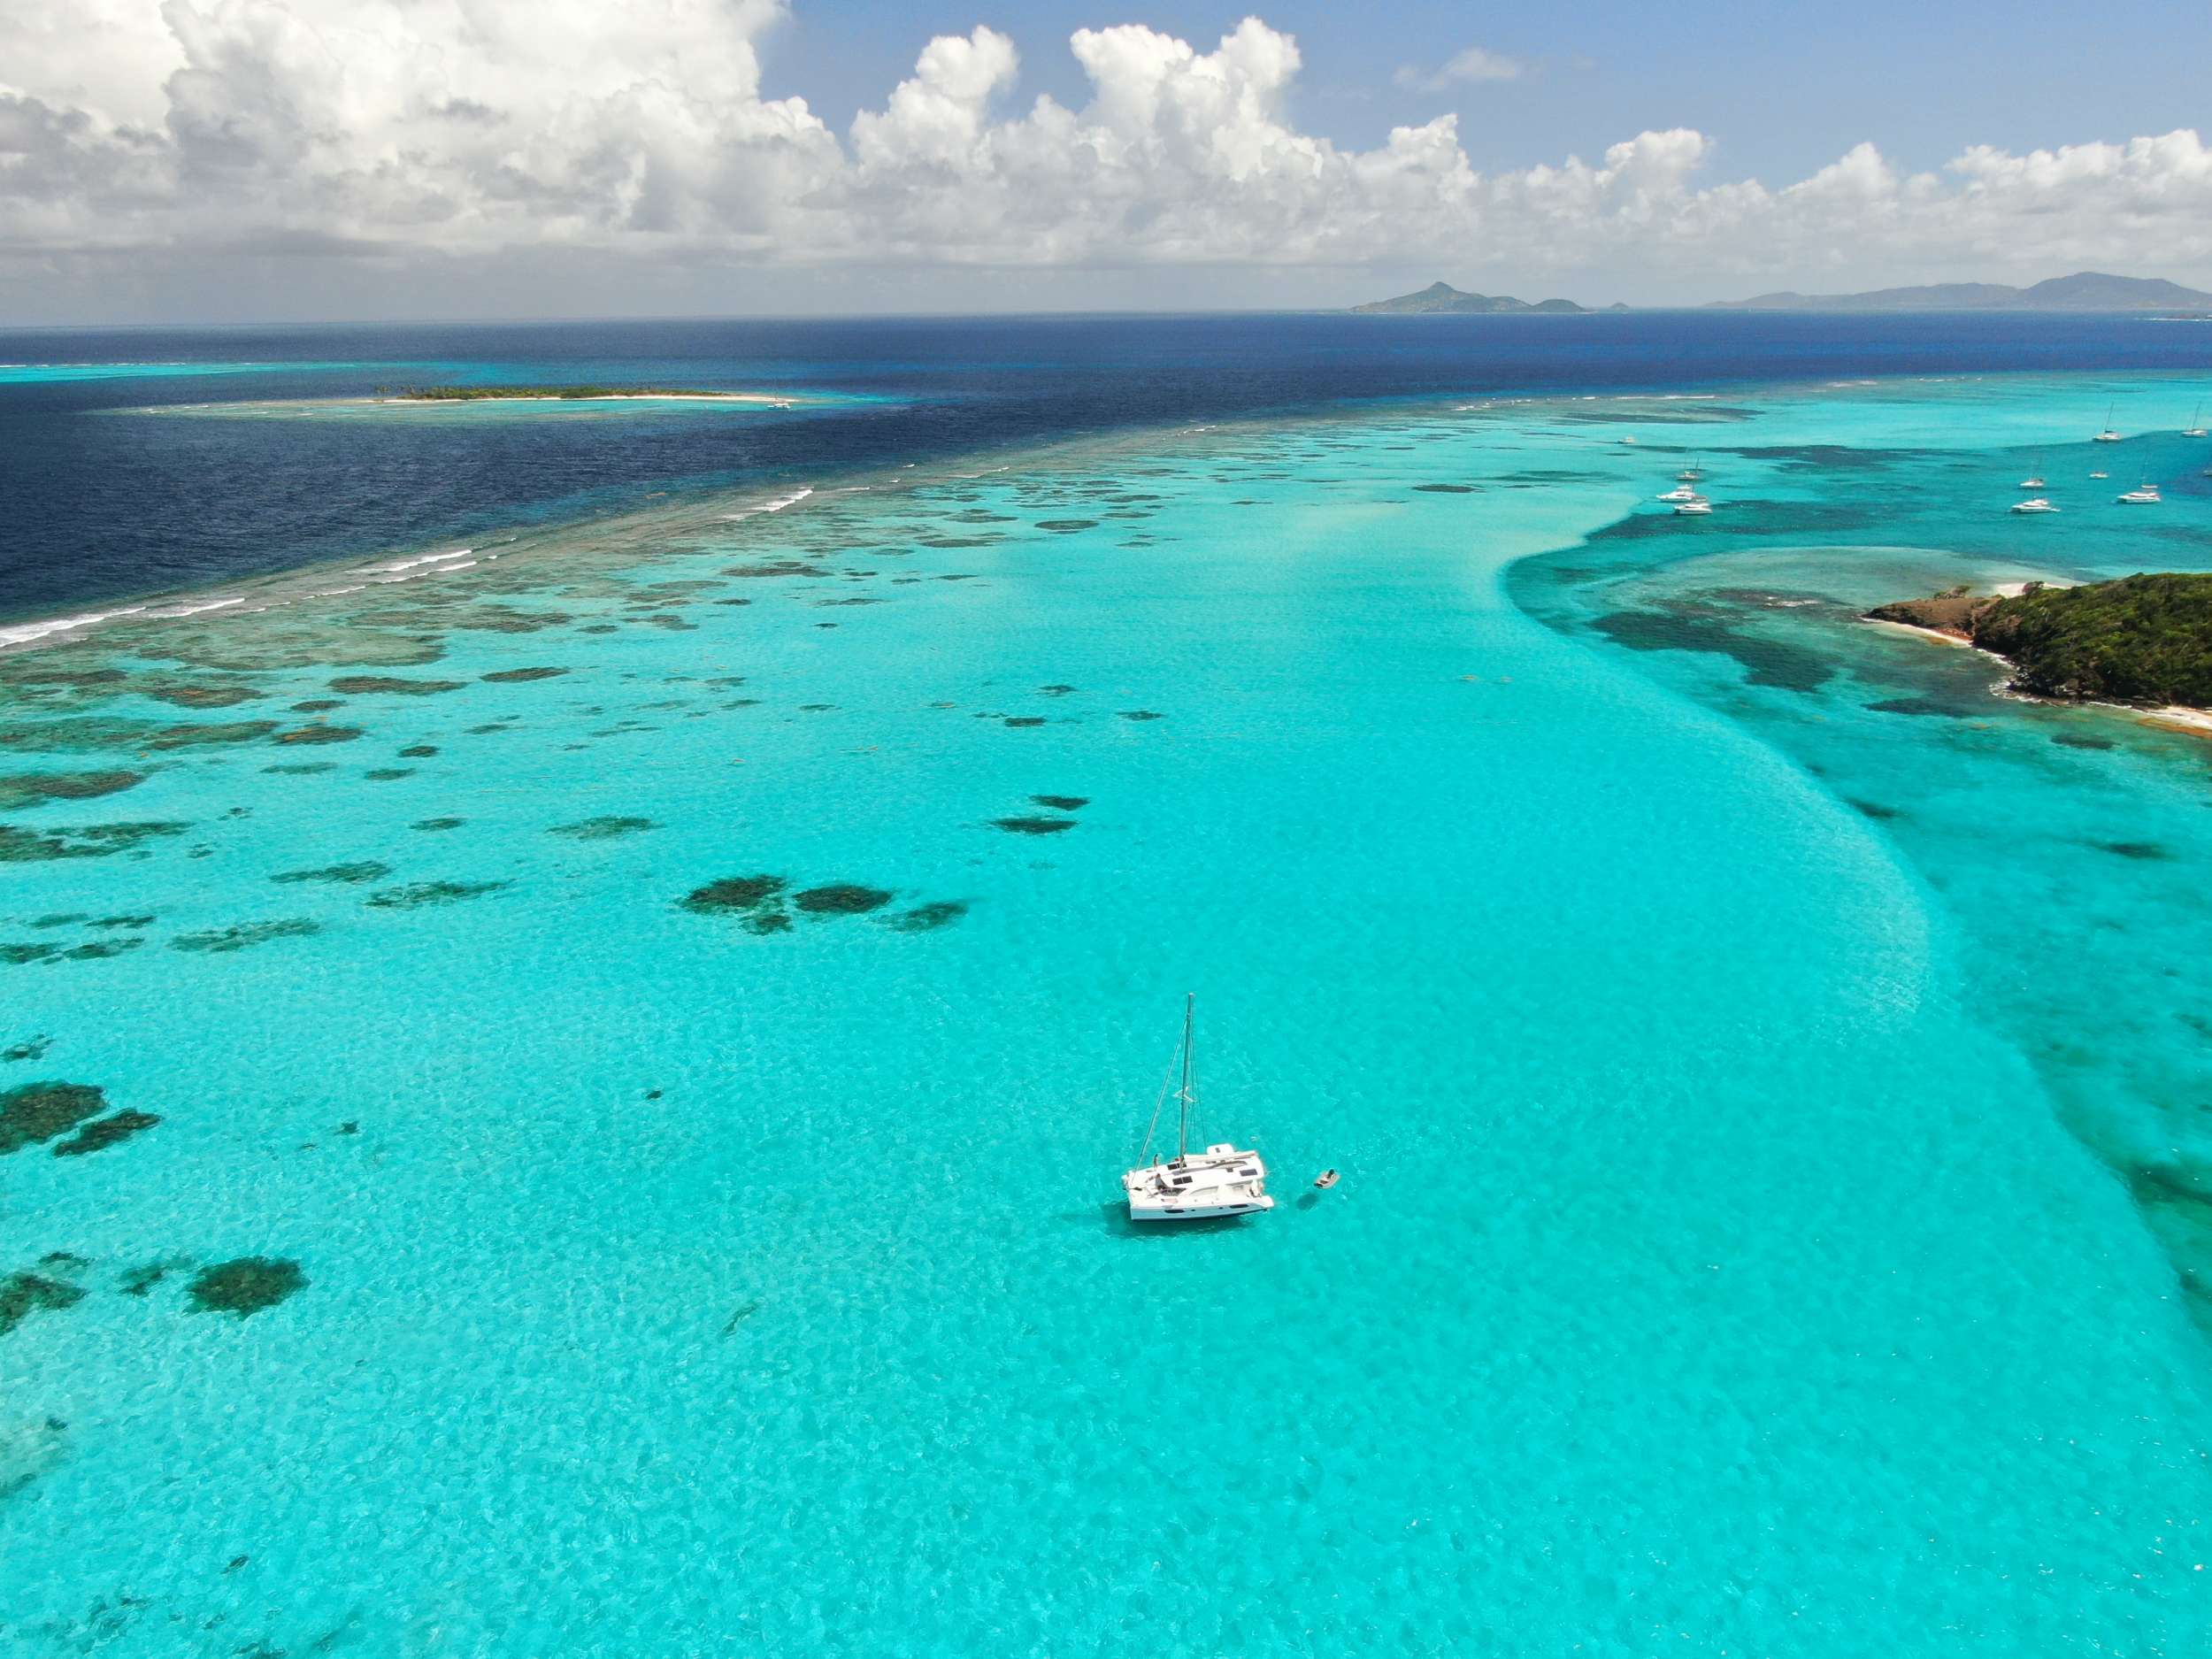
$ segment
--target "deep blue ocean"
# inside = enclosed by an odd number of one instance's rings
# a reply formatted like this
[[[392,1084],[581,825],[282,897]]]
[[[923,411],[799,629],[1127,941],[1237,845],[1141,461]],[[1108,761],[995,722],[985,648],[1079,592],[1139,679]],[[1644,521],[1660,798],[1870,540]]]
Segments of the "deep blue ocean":
[[[2212,365],[2212,327],[2125,318],[2026,316],[1865,318],[1654,312],[1566,318],[1393,318],[1315,314],[603,323],[0,334],[0,620],[283,568],[313,560],[636,506],[659,492],[794,480],[1151,426],[1325,410],[1396,400],[1816,382],[1830,378],[2070,370],[2181,370]],[[672,385],[833,396],[848,402],[741,418],[682,409],[534,425],[525,433],[504,422],[262,424],[160,419],[124,412],[222,399],[357,398],[384,386],[522,382]],[[50,371],[99,363],[159,372],[57,380]],[[192,365],[262,365],[222,374],[193,374]]]

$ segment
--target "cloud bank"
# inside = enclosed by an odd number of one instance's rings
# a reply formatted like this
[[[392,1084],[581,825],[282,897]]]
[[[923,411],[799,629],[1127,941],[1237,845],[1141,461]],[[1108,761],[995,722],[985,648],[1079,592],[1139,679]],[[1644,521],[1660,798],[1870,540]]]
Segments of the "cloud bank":
[[[152,270],[159,258],[304,254],[374,260],[586,255],[664,265],[1095,270],[1185,266],[1502,271],[1532,285],[1584,269],[1690,276],[1715,293],[1761,279],[1886,269],[2043,275],[2086,265],[2184,273],[2212,268],[2212,153],[2193,130],[2018,153],[1975,145],[1936,172],[1903,173],[1870,142],[1795,183],[1731,176],[1712,137],[1687,127],[1625,135],[1596,159],[1486,172],[1465,151],[1453,115],[1396,127],[1374,149],[1345,149],[1294,122],[1288,100],[1302,63],[1295,40],[1252,17],[1207,50],[1139,24],[1077,31],[1067,42],[1089,86],[1080,107],[1016,97],[1021,66],[1014,42],[988,27],[928,41],[909,77],[840,133],[796,96],[769,96],[759,49],[784,14],[783,0],[541,0],[527,8],[481,0],[75,0],[0,12],[0,268]],[[1499,77],[1516,66],[1474,49],[1436,73],[1455,82]]]

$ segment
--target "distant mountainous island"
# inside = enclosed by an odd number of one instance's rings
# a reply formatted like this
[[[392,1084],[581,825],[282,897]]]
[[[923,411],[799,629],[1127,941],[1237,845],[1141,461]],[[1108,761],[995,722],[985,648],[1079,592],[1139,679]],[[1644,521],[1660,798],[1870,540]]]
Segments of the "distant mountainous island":
[[[1453,314],[1538,314],[1558,315],[1585,314],[1589,309],[1558,297],[1532,303],[1508,296],[1494,296],[1460,291],[1440,280],[1416,293],[1352,307],[1355,313],[1411,315]]]
[[[1707,309],[1748,311],[2032,311],[2085,312],[2170,311],[2212,312],[2212,295],[2159,279],[2141,279],[2085,272],[2021,288],[2000,284],[1955,283],[1898,288],[1841,295],[1807,295],[1792,292],[1771,293],[1744,300],[1717,302]]]

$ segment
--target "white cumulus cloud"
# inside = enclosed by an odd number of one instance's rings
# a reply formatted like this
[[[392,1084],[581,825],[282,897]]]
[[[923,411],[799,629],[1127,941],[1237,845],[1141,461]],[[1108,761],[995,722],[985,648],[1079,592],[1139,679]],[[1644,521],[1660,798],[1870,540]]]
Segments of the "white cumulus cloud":
[[[1474,45],[1457,52],[1437,69],[1426,70],[1412,65],[1401,66],[1393,77],[1399,86],[1440,92],[1454,84],[1507,81],[1520,78],[1526,66],[1517,59]]]
[[[1937,170],[1904,173],[1870,142],[1796,181],[1727,174],[1714,139],[1688,127],[1625,135],[1599,157],[1491,171],[1467,152],[1453,116],[1397,127],[1372,148],[1344,148],[1293,116],[1301,55],[1294,38],[1250,17],[1207,49],[1141,24],[1077,30],[1065,44],[1087,82],[1080,98],[1024,97],[1016,42],[987,26],[926,42],[910,74],[841,132],[767,81],[761,52],[785,15],[784,0],[73,0],[70,8],[34,1],[0,10],[0,283],[159,282],[172,262],[313,254],[421,272],[449,260],[625,260],[641,273],[802,268],[1090,272],[1189,267],[1493,269],[1533,285],[1596,269],[1722,291],[1755,278],[1849,270],[2040,276],[2088,264],[2181,274],[2212,268],[2212,155],[2194,131],[2018,152],[1976,145]],[[1519,65],[1471,47],[1432,74],[1450,82],[1503,78]]]

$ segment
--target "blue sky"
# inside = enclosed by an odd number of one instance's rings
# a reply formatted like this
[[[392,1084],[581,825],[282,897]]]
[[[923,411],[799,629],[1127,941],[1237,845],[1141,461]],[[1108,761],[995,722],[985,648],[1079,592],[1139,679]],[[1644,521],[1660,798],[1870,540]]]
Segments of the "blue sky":
[[[1901,4],[1889,0],[1816,6],[1720,2],[1690,8],[1605,0],[1565,8],[1438,4],[1335,4],[1301,0],[1260,5],[1094,4],[1071,0],[969,4],[935,0],[839,0],[800,11],[765,47],[769,91],[799,90],[837,126],[907,73],[926,38],[987,24],[1013,38],[1024,59],[1017,102],[1042,92],[1078,104],[1085,80],[1064,44],[1074,29],[1130,20],[1209,43],[1252,13],[1297,38],[1306,62],[1294,102],[1300,125],[1358,149],[1381,142],[1392,125],[1456,111],[1469,152],[1485,167],[1519,167],[1597,151],[1638,130],[1690,126],[1716,136],[1731,161],[1772,178],[1799,179],[1867,139],[1912,169],[1935,167],[1972,142],[2020,150],[2212,125],[2212,4],[2131,1],[2078,4]],[[1394,72],[1408,65],[1432,68],[1471,45],[1528,65],[1523,76],[1423,93],[1393,84]]]

